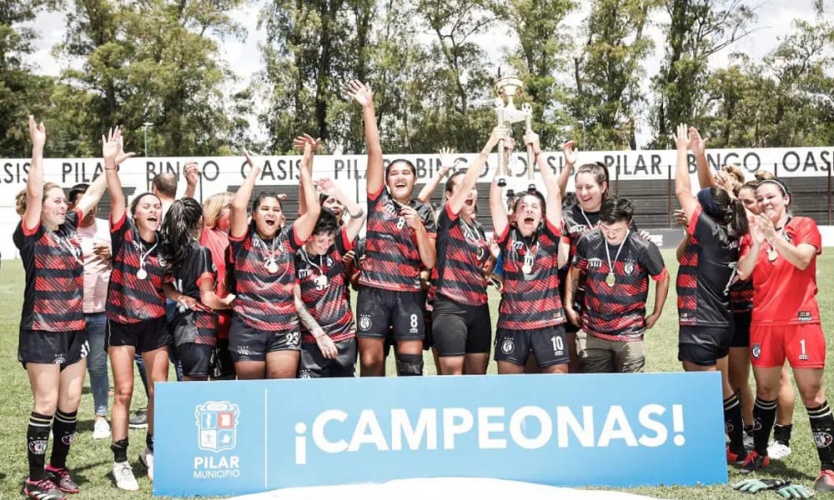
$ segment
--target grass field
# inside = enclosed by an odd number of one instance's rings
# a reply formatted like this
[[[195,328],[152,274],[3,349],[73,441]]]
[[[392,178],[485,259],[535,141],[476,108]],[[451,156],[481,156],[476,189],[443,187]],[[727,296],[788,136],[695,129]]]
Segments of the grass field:
[[[25,447],[25,431],[32,404],[32,398],[27,377],[16,358],[18,328],[22,301],[24,275],[19,261],[4,261],[0,270],[0,371],[3,389],[0,407],[0,499],[19,498],[22,482],[27,474]],[[129,493],[116,490],[109,476],[112,462],[109,440],[95,441],[91,439],[93,424],[93,404],[89,387],[85,387],[79,418],[78,432],[68,461],[83,492],[72,497],[79,500],[92,499],[131,498],[142,499],[151,498],[151,484],[143,476],[144,468],[138,463],[138,455],[144,445],[145,432],[132,430],[130,457],[141,488],[139,492]],[[818,471],[818,461],[804,409],[797,398],[792,444],[793,454],[783,462],[776,462],[763,476],[785,478],[808,485],[814,480]],[[677,319],[673,285],[663,316],[646,337],[647,371],[660,372],[681,370],[677,357]],[[626,491],[653,497],[672,499],[721,499],[748,498],[726,486],[708,487],[671,487],[637,488]],[[818,258],[819,299],[824,329],[830,334],[834,328],[834,253],[830,251]],[[663,251],[666,262],[674,277],[677,268],[672,251]],[[830,398],[834,400],[834,378],[829,370],[824,381]],[[134,406],[144,403],[145,395],[137,378]],[[491,296],[493,322],[497,317],[498,296]],[[434,374],[433,361],[427,356],[426,361],[427,373]],[[730,469],[730,482],[738,481],[739,475]],[[832,360],[832,342],[828,343],[828,357]],[[773,494],[762,493],[764,497],[779,498]],[[495,366],[492,362],[490,372],[495,373]],[[387,373],[392,374],[394,369],[390,365]],[[691,457],[696,462],[701,457]]]

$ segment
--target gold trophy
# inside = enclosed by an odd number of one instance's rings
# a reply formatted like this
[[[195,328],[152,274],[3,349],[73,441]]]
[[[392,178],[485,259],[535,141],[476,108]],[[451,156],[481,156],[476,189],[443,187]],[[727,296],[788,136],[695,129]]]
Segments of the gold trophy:
[[[498,126],[505,126],[510,130],[515,123],[525,122],[526,129],[525,133],[532,132],[532,106],[528,103],[522,104],[521,109],[516,108],[513,99],[523,91],[523,83],[517,76],[511,75],[501,77],[499,71],[499,76],[495,83],[494,88],[499,97],[496,101],[496,109]],[[498,142],[498,160],[497,167],[499,171],[498,185],[504,188],[507,184],[507,165],[504,157],[505,145],[503,139]],[[531,146],[527,146],[527,171],[529,183],[528,190],[532,191],[536,189],[534,181],[534,154]]]

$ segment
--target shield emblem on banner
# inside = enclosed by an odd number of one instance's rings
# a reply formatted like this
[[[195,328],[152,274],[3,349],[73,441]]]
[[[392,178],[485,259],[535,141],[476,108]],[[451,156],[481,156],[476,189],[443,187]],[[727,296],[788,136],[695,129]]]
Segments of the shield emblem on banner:
[[[195,412],[196,424],[198,431],[198,447],[202,450],[216,452],[234,449],[236,445],[236,433],[239,416],[239,409],[237,405],[227,401],[217,402],[212,400],[196,406]]]

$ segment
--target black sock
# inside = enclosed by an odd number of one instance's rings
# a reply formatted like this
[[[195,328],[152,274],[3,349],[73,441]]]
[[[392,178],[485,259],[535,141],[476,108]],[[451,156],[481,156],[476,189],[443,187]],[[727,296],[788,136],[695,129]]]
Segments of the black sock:
[[[58,410],[55,416],[52,432],[53,436],[53,447],[50,462],[50,466],[57,468],[66,468],[66,461],[74,436],[77,425],[77,412],[67,413]]]
[[[743,440],[744,436],[741,403],[734,393],[723,402],[724,408],[724,414],[725,426],[730,439],[729,449],[736,454],[744,449]]]
[[[774,440],[782,443],[786,446],[789,446],[791,437],[792,429],[792,424],[783,425],[775,424],[773,433],[774,437]]]
[[[128,438],[124,438],[124,439],[111,443],[111,449],[114,454],[114,461],[118,463],[125,462],[127,461]]]
[[[834,417],[826,400],[823,404],[815,408],[806,408],[809,416],[810,424],[820,461],[822,470],[834,470]]]
[[[28,445],[27,450],[29,469],[29,479],[32,481],[38,481],[46,478],[45,467],[45,457],[48,446],[50,427],[52,420],[52,416],[32,412],[30,418],[27,430],[27,441]]]
[[[752,435],[752,434],[754,430],[754,426],[752,424],[750,425],[744,425],[744,433],[747,435]]]
[[[154,450],[154,439],[153,434],[149,433],[147,433],[146,438],[146,445],[152,454]]]
[[[754,422],[754,449],[758,455],[763,456],[767,455],[768,440],[775,421],[777,404],[776,400],[768,401],[764,401],[757,397],[754,404],[753,414]]]

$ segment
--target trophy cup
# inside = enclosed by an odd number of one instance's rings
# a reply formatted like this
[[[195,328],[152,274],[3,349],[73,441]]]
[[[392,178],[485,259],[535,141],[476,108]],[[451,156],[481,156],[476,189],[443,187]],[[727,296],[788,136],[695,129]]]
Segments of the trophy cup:
[[[528,103],[522,104],[521,109],[517,109],[512,99],[523,90],[523,83],[517,76],[511,75],[501,77],[499,72],[499,76],[495,83],[494,88],[499,97],[496,101],[496,110],[498,126],[505,126],[509,129],[516,123],[525,122],[526,128],[525,133],[532,132],[532,106]],[[504,157],[505,145],[503,139],[498,142],[498,160],[497,167],[499,172],[498,185],[504,188],[507,184],[507,165]],[[527,146],[527,171],[529,183],[528,190],[533,191],[536,187],[533,181],[534,165],[533,167],[534,155],[532,146]]]

